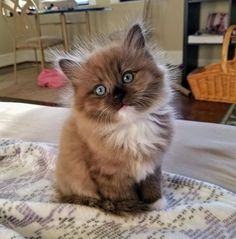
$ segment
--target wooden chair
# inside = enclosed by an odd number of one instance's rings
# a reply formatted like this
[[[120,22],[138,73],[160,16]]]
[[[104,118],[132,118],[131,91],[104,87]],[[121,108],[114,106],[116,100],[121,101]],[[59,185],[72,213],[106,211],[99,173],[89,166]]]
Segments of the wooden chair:
[[[17,50],[22,49],[33,49],[35,53],[35,59],[38,63],[37,54],[37,50],[39,50],[41,58],[41,69],[45,69],[45,60],[44,49],[58,45],[64,44],[63,39],[58,37],[52,36],[45,36],[41,34],[40,21],[37,7],[33,0],[0,0],[0,13],[6,21],[11,34],[13,37],[14,61],[14,77],[17,84],[17,77],[16,73],[17,69]]]

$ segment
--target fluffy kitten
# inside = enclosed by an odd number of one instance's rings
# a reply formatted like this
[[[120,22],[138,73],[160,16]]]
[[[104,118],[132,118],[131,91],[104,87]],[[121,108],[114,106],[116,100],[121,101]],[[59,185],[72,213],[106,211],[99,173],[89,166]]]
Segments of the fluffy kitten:
[[[137,212],[149,210],[153,204],[162,198],[161,187],[161,162],[171,140],[172,128],[171,113],[168,106],[170,92],[166,72],[157,64],[152,51],[148,48],[142,29],[138,23],[131,27],[123,41],[114,43],[91,52],[83,58],[72,56],[62,58],[57,62],[60,68],[72,83],[75,94],[71,114],[65,125],[62,135],[56,170],[57,185],[63,202],[77,203],[101,208],[114,213],[127,212]]]

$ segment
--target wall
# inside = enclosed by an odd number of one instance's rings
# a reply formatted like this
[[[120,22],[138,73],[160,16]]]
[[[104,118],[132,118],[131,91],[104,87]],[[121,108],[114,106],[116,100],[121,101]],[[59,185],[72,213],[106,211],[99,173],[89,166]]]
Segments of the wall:
[[[183,10],[184,0],[151,0],[151,6],[149,16],[150,22],[150,26],[153,31],[155,39],[159,45],[168,51],[182,51],[183,27]],[[91,12],[90,17],[92,33],[96,34],[98,32],[105,33],[110,33],[124,27],[127,23],[131,21],[139,18],[142,16],[144,1],[136,1],[128,3],[109,4],[110,0],[97,0],[97,5],[106,5],[111,6],[112,10],[104,12]],[[69,27],[70,38],[76,38],[76,36],[83,36],[87,34],[86,27],[87,26],[76,25]],[[70,21],[83,20],[83,13],[79,14],[68,14],[67,17]],[[50,28],[50,32],[54,29]]]
[[[12,48],[13,44],[11,40],[10,41],[11,37],[11,36],[7,28],[6,22],[5,21],[2,17],[0,14],[0,37],[1,35],[0,40],[0,54],[4,54],[10,52],[12,52]]]
[[[167,52],[167,56],[172,59],[173,63],[180,64],[182,60],[183,24],[184,0],[152,0],[152,4],[150,14],[150,25],[153,30],[154,38],[159,45]],[[97,3],[103,5],[109,5],[112,7],[112,11],[102,12],[94,12],[90,13],[90,17],[92,33],[95,34],[98,32],[109,33],[115,31],[125,25],[128,20],[126,19],[136,19],[137,17],[142,15],[143,1],[138,1],[131,3],[109,4],[110,0],[97,0]],[[6,65],[11,64],[13,61],[12,39],[4,20],[0,17],[0,67]],[[221,46],[200,46],[199,61],[200,65],[219,61],[221,54]],[[228,10],[228,6],[227,1],[218,1],[220,2],[206,3],[202,3],[200,28],[204,28],[207,17],[210,12],[218,11],[227,12]],[[87,30],[85,25],[70,25],[68,28],[69,37],[71,42],[78,37],[85,37],[87,34]],[[54,35],[60,35],[60,26],[45,26],[42,33]],[[18,55],[18,62],[29,60],[34,60],[32,52],[26,51],[21,51]],[[73,22],[78,21],[83,21],[84,16],[81,12],[80,14],[68,14],[67,16],[68,20]],[[57,22],[60,17],[53,15],[42,17],[42,22]]]
[[[12,53],[11,53],[13,50],[13,45],[12,38],[7,28],[6,22],[5,21],[0,14],[0,67],[2,66],[11,64],[13,61]]]
[[[13,35],[14,29],[14,20],[13,18],[9,18],[6,20],[0,13],[0,67],[13,64],[14,59],[13,48],[13,39],[14,33]],[[33,55],[31,51],[21,51],[17,56],[17,61],[20,62],[27,61],[28,59],[28,55]],[[21,34],[25,33],[21,23],[17,20],[17,29]],[[30,19],[30,24],[34,25],[32,19]]]

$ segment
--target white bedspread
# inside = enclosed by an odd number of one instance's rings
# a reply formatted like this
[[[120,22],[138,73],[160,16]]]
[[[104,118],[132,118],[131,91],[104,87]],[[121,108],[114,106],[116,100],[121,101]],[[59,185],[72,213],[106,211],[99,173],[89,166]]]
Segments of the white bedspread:
[[[134,216],[123,217],[106,214],[100,210],[78,205],[60,204],[55,201],[54,182],[54,170],[57,148],[54,144],[33,143],[3,139],[0,142],[0,239],[17,238],[68,239],[91,238],[102,239],[107,238],[111,239],[124,238],[177,238],[181,239],[190,238],[202,239],[209,238],[236,238],[236,195],[219,187],[185,177],[167,173],[163,173],[164,187],[164,193],[167,199],[168,203],[167,209],[160,211],[154,211]]]

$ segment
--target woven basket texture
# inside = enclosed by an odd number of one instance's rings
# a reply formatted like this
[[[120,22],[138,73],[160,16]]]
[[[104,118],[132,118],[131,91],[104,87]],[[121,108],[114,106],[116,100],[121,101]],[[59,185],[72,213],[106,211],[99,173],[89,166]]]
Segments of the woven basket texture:
[[[227,30],[224,39],[222,49],[222,59],[220,63],[208,65],[207,66],[198,68],[192,72],[188,76],[188,81],[193,94],[196,99],[200,100],[231,103],[236,103],[236,47],[234,52],[234,56],[232,60],[228,60],[228,53],[231,40],[232,33],[236,30],[236,25],[231,25]]]

